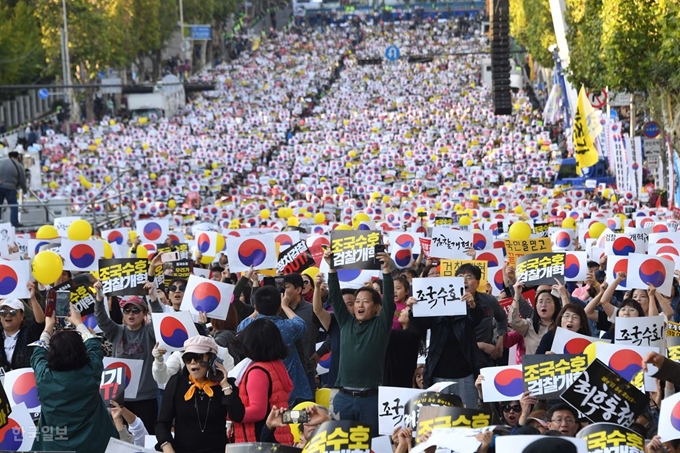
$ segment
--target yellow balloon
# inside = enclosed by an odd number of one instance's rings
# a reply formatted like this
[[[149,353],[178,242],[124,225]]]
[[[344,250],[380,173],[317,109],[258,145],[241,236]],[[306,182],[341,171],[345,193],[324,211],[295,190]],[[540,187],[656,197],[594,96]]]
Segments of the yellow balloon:
[[[457,211],[461,211],[463,208],[462,204],[457,204],[454,206],[454,210]]]
[[[597,342],[593,342],[587,346],[584,350],[583,353],[587,356],[588,364],[590,364],[595,360],[596,356]]]
[[[470,167],[474,165],[474,163],[472,159],[468,159],[466,162],[466,166]]]
[[[611,194],[611,190],[609,188],[605,188],[602,193],[602,194],[605,199],[607,199],[609,198]]]
[[[141,245],[138,245],[136,251],[136,257],[142,259],[148,258],[149,253],[147,249]],[[132,257],[132,247],[128,252],[128,257]]]
[[[335,229],[339,231],[348,230],[352,230],[352,227],[346,224],[339,224]]]
[[[530,238],[532,232],[531,228],[527,223],[522,221],[519,221],[512,224],[509,229],[508,234],[509,232],[509,238],[515,240],[526,240]]]
[[[78,219],[69,226],[67,231],[68,239],[73,240],[88,240],[92,234],[92,228],[90,224],[86,221],[82,219]]]
[[[325,214],[319,212],[314,215],[314,220],[315,224],[319,225],[324,223],[326,219],[326,218]]]
[[[133,242],[138,236],[137,232],[132,230],[129,230],[128,232],[129,240]]]
[[[475,194],[471,195],[471,200],[474,201],[479,201],[479,196],[477,195],[473,195]]]
[[[207,169],[205,170],[204,171],[204,177],[206,178],[210,177],[212,173],[211,170]]]
[[[521,214],[524,210],[522,206],[520,204],[513,209],[513,212],[517,214]]]
[[[363,222],[365,222],[370,221],[370,217],[367,214],[359,212],[361,213],[356,214],[352,220],[352,226],[355,230],[359,228],[359,225]]]
[[[50,225],[43,225],[37,230],[36,235],[36,239],[54,239],[59,237],[58,231],[54,226]]]
[[[357,156],[357,152],[354,150],[350,150],[348,154],[350,158],[355,158]]]
[[[31,265],[32,267],[32,273],[36,281],[44,285],[51,285],[57,281],[61,276],[63,269],[63,262],[61,257],[57,253],[47,250],[38,253],[34,258]]]
[[[98,145],[100,145],[102,142],[101,138],[96,138],[95,140],[95,144]]]
[[[285,219],[289,217],[287,210],[287,208],[283,207],[277,209],[277,216],[282,219]]]
[[[297,217],[291,216],[287,218],[287,225],[291,227],[298,227],[299,225],[299,220]]]
[[[471,220],[470,217],[466,216],[459,218],[459,224],[462,226],[468,226],[471,224]]]
[[[111,259],[113,256],[113,252],[111,246],[108,241],[104,240],[102,240],[104,252],[103,252],[105,260],[106,259]]]
[[[149,176],[151,180],[152,178],[154,181],[157,177],[156,173],[150,173],[150,175]]]
[[[390,203],[391,199],[388,195],[386,195],[382,197],[382,202],[386,204],[389,203]]]
[[[206,265],[212,263],[215,258],[216,257],[202,255],[204,256],[201,257],[200,263]]]
[[[570,217],[566,217],[562,222],[562,228],[575,229],[576,227],[576,220]]]
[[[218,167],[218,166],[217,162],[213,162],[211,166],[212,169],[217,169]]]
[[[344,194],[345,190],[344,187],[340,186],[336,188],[336,192],[339,196],[340,195]]]
[[[173,209],[175,208],[177,204],[175,199],[170,199],[168,202],[168,208]]]
[[[373,199],[377,199],[380,198],[381,195],[380,192],[374,191],[376,192],[373,192],[371,196]]]
[[[218,253],[222,252],[224,250],[225,246],[225,237],[221,234],[217,233],[216,244],[216,249]]]
[[[597,222],[592,224],[589,228],[589,234],[592,239],[598,239],[602,233],[606,229],[606,225],[600,222]]]
[[[270,215],[270,211],[267,209],[262,209],[259,214],[259,217],[264,220],[269,219]]]
[[[300,431],[298,422],[297,424],[290,423],[290,429],[296,443],[300,441]],[[315,402],[306,401],[299,403],[292,410],[298,411],[302,411],[309,407],[317,405]]]
[[[111,182],[112,180],[111,176],[107,175],[104,179],[107,184]]]

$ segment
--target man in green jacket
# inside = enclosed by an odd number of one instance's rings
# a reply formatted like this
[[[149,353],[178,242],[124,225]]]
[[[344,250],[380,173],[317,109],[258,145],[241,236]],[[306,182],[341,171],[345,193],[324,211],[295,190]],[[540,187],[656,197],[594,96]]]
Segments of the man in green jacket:
[[[388,253],[376,253],[376,258],[382,262],[383,282],[383,297],[371,287],[362,287],[355,292],[354,315],[346,309],[336,271],[331,269],[328,277],[329,296],[340,330],[340,362],[336,384],[340,389],[333,402],[334,412],[339,415],[341,420],[349,420],[360,421],[371,425],[376,432],[378,428],[378,388],[382,383],[384,368],[384,361],[395,311],[393,279],[390,270],[390,262]],[[330,265],[330,251],[326,251],[324,257]]]

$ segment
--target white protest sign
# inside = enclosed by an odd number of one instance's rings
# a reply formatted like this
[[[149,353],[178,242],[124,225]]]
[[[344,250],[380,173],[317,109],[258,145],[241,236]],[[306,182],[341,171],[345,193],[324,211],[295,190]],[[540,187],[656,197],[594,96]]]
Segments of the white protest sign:
[[[670,296],[673,283],[675,265],[674,261],[659,257],[636,253],[628,256],[628,262],[627,287],[630,289],[647,289],[649,285],[654,286],[661,295]]]
[[[413,308],[413,317],[419,317],[452,316],[467,314],[467,303],[461,300],[465,292],[465,283],[463,277],[437,277],[433,278],[417,278],[412,280],[413,288],[413,295],[417,301]]]
[[[134,444],[129,443],[115,438],[110,438],[109,442],[105,451],[105,453],[153,453],[156,451],[153,449],[142,448]]]
[[[522,452],[526,448],[536,443],[535,448],[540,450],[542,445],[548,444],[551,448],[561,448],[557,444],[562,443],[566,444],[570,443],[574,445],[575,449],[575,453],[588,453],[587,443],[586,439],[561,436],[549,438],[542,435],[522,435],[520,436],[499,436],[496,440],[496,451],[501,452]],[[566,448],[562,447],[559,451],[574,451],[574,448]],[[543,451],[553,451],[549,449]]]
[[[430,254],[431,258],[448,259],[471,259],[465,252],[473,247],[473,233],[464,231],[448,229],[441,227],[434,227],[432,232]]]
[[[64,238],[68,238],[68,227],[75,221],[81,218],[77,216],[72,216],[70,217],[60,217],[54,219],[54,226],[57,230],[59,237]]]
[[[653,316],[644,316],[640,313],[638,317],[617,317],[615,325],[615,344],[625,344],[637,346],[650,346],[659,348],[659,350],[663,350],[665,342],[665,320],[663,315]]]
[[[31,414],[41,413],[41,406],[38,395],[38,391],[35,379],[34,369],[30,368],[19,368],[5,373],[3,385],[11,407],[13,408],[21,404],[25,404],[25,406]]]
[[[152,319],[156,340],[159,344],[159,348],[164,349],[170,352],[183,350],[185,341],[190,338],[198,335],[198,333],[191,315],[188,311],[177,311],[179,312],[161,313],[152,313]]]
[[[622,272],[628,274],[628,270],[629,256],[607,256],[606,273],[606,281],[608,285],[612,284],[616,278],[617,273]],[[628,282],[630,280],[627,274],[626,279],[619,283],[617,289],[620,290],[626,290],[631,289]]]
[[[676,393],[661,400],[661,405],[658,424],[658,434],[663,442],[674,440],[680,438],[680,393]]]
[[[396,387],[380,386],[378,389],[378,408],[379,434],[384,435],[391,435],[394,430],[397,426],[404,426],[405,410],[406,403],[413,397],[425,391],[420,389],[412,389]]]
[[[489,367],[480,369],[480,374],[485,378],[482,382],[482,393],[484,402],[518,401],[521,397],[524,391],[523,377],[521,365],[511,365],[507,366]]]
[[[580,334],[561,327],[557,327],[553,341],[551,351],[557,354],[582,354],[586,347],[594,342],[601,343],[601,342],[608,343],[608,340],[602,340],[598,338],[582,335]]]
[[[187,310],[193,314],[197,314],[204,311],[208,317],[224,320],[226,319],[230,303],[231,303],[235,286],[233,285],[199,277],[195,275],[190,275],[180,308],[182,310]]]

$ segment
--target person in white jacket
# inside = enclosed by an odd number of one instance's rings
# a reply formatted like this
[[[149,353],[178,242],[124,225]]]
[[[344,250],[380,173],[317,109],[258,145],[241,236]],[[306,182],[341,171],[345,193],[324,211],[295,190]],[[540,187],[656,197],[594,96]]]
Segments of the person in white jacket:
[[[115,426],[118,431],[120,439],[126,442],[133,444],[137,446],[144,447],[145,437],[149,434],[142,421],[136,415],[126,408],[120,406],[115,400],[110,402],[111,407],[110,412]],[[127,422],[127,428],[125,425]]]
[[[157,342],[152,352],[154,358],[154,362],[152,368],[152,374],[157,383],[162,384],[166,384],[172,376],[178,372],[184,365],[182,361],[182,351],[174,351],[165,361],[164,356],[167,352],[164,348],[160,348]],[[231,371],[235,366],[234,361],[227,348],[218,346],[218,357],[223,360],[223,366],[227,371]]]

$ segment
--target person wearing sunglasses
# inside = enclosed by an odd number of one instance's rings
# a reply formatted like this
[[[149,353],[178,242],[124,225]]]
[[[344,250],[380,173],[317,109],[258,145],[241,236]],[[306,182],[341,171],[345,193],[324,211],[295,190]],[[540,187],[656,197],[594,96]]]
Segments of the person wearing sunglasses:
[[[153,357],[152,352],[156,343],[154,329],[151,322],[146,322],[149,309],[146,301],[138,296],[129,296],[123,299],[120,304],[122,311],[122,325],[115,322],[109,317],[105,310],[101,282],[97,281],[92,285],[97,291],[95,309],[95,316],[99,327],[112,344],[112,357],[118,358],[137,359],[143,361],[137,395],[135,399],[125,398],[125,406],[141,419],[150,435],[154,435],[158,408],[158,386],[153,378],[152,371]],[[150,294],[151,304],[154,312],[162,312],[162,307],[155,296],[154,283],[147,282],[144,287]],[[112,310],[116,309],[115,305]]]
[[[187,285],[187,280],[177,278],[172,280],[168,286],[168,298],[173,310],[175,311],[179,311],[184,295]]]
[[[0,350],[0,367],[6,372],[16,369],[30,367],[31,352],[27,345],[38,340],[45,326],[45,317],[44,312],[36,296],[35,283],[29,282],[28,285],[33,316],[32,320],[25,318],[25,305],[21,300],[14,298],[7,299],[0,301],[0,321],[2,325],[2,332],[3,346]]]
[[[188,339],[184,342],[184,351],[182,355],[184,366],[181,371],[173,376],[167,384],[156,426],[157,450],[166,453],[207,453],[224,452],[227,442],[226,418],[228,404],[233,398],[232,388],[225,368],[217,360],[217,345],[213,338],[199,335]]]

